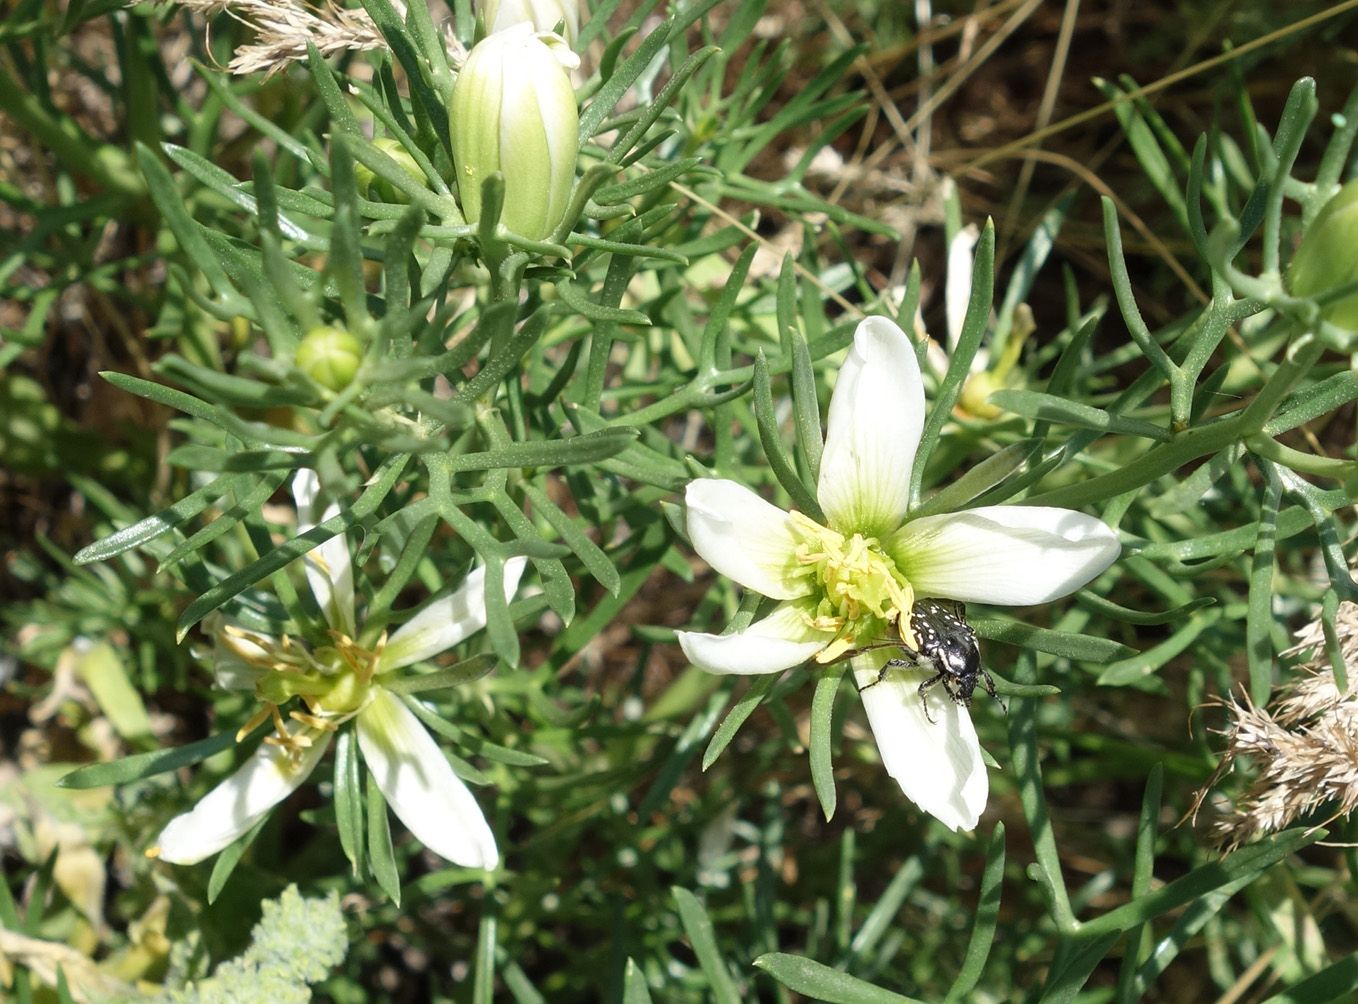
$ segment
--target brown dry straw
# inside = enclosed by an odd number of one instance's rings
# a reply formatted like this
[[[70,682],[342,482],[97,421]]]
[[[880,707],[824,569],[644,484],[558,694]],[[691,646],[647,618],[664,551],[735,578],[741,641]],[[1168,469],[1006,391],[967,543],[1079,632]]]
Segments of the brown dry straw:
[[[1358,697],[1351,688],[1342,693],[1324,656],[1324,633],[1319,619],[1298,633],[1298,644],[1282,655],[1314,650],[1319,654],[1301,668],[1307,675],[1285,688],[1269,708],[1256,707],[1247,695],[1223,699],[1231,724],[1220,733],[1228,737],[1228,746],[1216,771],[1197,797],[1194,813],[1212,789],[1237,762],[1252,767],[1256,774],[1246,790],[1211,825],[1210,838],[1227,850],[1287,827],[1299,819],[1323,811],[1327,814],[1317,827],[1352,812],[1358,805]],[[1358,604],[1345,601],[1336,613],[1336,627],[1348,679],[1352,682],[1358,662]]]
[[[237,48],[227,68],[230,72],[242,75],[263,71],[266,78],[294,63],[306,59],[308,42],[326,56],[349,50],[367,51],[386,47],[387,43],[365,10],[347,10],[331,0],[317,6],[292,0],[180,0],[180,5],[207,17],[223,12],[257,32],[256,42]]]

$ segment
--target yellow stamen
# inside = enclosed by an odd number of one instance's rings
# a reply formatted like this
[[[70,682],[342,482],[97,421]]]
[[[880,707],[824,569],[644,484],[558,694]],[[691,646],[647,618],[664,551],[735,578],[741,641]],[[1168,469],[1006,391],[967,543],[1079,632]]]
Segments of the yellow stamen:
[[[848,536],[818,523],[803,514],[794,512],[789,515],[800,538],[795,552],[797,561],[818,584],[819,601],[802,615],[809,628],[836,635],[815,659],[827,663],[882,637],[892,625],[907,624],[914,599],[913,588],[875,538],[856,533]]]

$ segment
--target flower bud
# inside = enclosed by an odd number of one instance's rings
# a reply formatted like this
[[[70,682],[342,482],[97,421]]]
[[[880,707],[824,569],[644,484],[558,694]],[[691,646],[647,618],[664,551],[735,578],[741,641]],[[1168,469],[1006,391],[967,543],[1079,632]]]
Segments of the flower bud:
[[[456,81],[450,104],[450,125],[454,162],[464,216],[470,224],[480,220],[482,182],[497,170],[504,177],[504,205],[500,221],[511,233],[534,240],[546,239],[563,219],[573,184],[578,153],[578,115],[575,93],[563,61],[579,62],[557,39],[554,46],[535,34],[529,24],[520,24],[487,37],[473,47]]]
[[[368,167],[360,162],[355,162],[354,169],[358,191],[366,197],[376,196],[386,202],[409,203],[411,197],[386,179],[377,175]],[[398,140],[388,137],[373,140],[373,145],[392,159],[423,186],[427,186],[425,175],[412,155]]]
[[[1294,296],[1309,297],[1358,279],[1358,179],[1346,184],[1324,205],[1306,230],[1290,266],[1288,276],[1290,289]],[[1358,330],[1358,294],[1351,294],[1343,299],[1326,307],[1321,316],[1334,325],[1350,330]]]
[[[563,26],[561,34],[568,45],[573,45],[579,30],[579,0],[486,0],[481,6],[487,34],[495,34],[520,23],[530,23],[536,32],[554,32],[559,24]]]
[[[295,361],[298,368],[322,386],[333,391],[341,390],[352,381],[357,372],[363,356],[362,347],[358,339],[348,332],[331,326],[313,328],[301,341],[296,350]]]

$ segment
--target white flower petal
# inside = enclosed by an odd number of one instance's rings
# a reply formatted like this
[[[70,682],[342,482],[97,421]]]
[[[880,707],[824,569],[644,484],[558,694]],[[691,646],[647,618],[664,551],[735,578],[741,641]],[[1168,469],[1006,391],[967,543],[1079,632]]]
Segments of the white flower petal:
[[[917,519],[904,526],[884,545],[919,595],[1001,605],[1022,606],[1044,603],[1073,592],[1097,576],[1117,559],[1121,549],[1116,532],[1094,517],[1068,509],[1014,505],[989,507]]]
[[[356,719],[358,743],[365,761],[385,799],[410,832],[428,848],[456,865],[491,870],[499,864],[496,843],[478,803],[418,719],[395,695],[378,687],[369,703]]]
[[[330,627],[351,638],[356,635],[353,572],[348,543],[344,534],[338,534],[304,554],[304,566],[309,585]],[[320,513],[316,513],[319,490],[319,480],[315,470],[299,469],[294,477],[292,489],[298,512],[298,534],[303,533],[339,513],[339,507],[333,503]]]
[[[719,674],[758,675],[780,672],[803,663],[825,648],[833,637],[832,633],[813,630],[806,623],[799,604],[783,603],[766,617],[737,634],[717,635],[693,632],[677,632],[679,643],[691,663],[708,672]]]
[[[729,480],[700,478],[690,482],[685,493],[688,533],[695,550],[715,570],[749,589],[774,599],[790,599],[810,592],[811,582],[796,560],[797,536],[790,516],[745,487]]]
[[[294,762],[291,754],[274,744],[262,743],[256,751],[234,774],[211,791],[190,811],[173,819],[161,833],[157,845],[150,853],[162,860],[177,864],[194,864],[222,850],[248,831],[276,805],[304,782],[319,762],[328,745],[329,736],[326,732]],[[296,725],[290,728],[295,734],[305,727]]]
[[[952,353],[958,342],[970,298],[973,281],[973,251],[979,239],[979,231],[975,224],[968,224],[955,235],[948,249],[946,269],[945,304],[948,353]]]
[[[928,716],[917,689],[929,675],[913,669],[893,669],[880,683],[873,662],[881,665],[885,658],[855,665],[855,677],[884,765],[908,798],[952,830],[972,830],[976,826],[988,798],[988,779],[976,732],[967,709],[953,702],[939,685],[927,690]]]
[[[387,672],[427,659],[457,644],[486,625],[485,584],[486,570],[483,565],[471,571],[463,582],[454,592],[431,603],[393,633],[382,653],[378,672]],[[513,599],[527,562],[526,557],[515,556],[505,562],[503,575],[506,601]]]
[[[906,333],[885,317],[868,317],[858,325],[853,346],[837,378],[828,413],[827,434],[818,480],[818,498],[832,528],[844,533],[860,532],[865,536],[883,537],[900,525],[906,510],[911,472],[924,424],[924,390],[914,347]]]

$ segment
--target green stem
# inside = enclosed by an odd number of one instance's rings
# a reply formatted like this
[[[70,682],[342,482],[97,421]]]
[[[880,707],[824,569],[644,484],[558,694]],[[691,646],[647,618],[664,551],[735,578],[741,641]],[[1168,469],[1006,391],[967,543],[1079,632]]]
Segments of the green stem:
[[[1255,434],[1246,438],[1244,443],[1254,453],[1292,470],[1317,476],[1345,480],[1358,474],[1358,462],[1334,458],[1316,456],[1289,448],[1262,434]]]
[[[144,181],[132,167],[125,152],[108,144],[102,143],[82,131],[70,120],[53,118],[34,95],[22,90],[4,73],[0,73],[0,106],[21,129],[29,133],[54,153],[58,161],[89,177],[105,188],[131,198],[143,198],[147,193]]]

